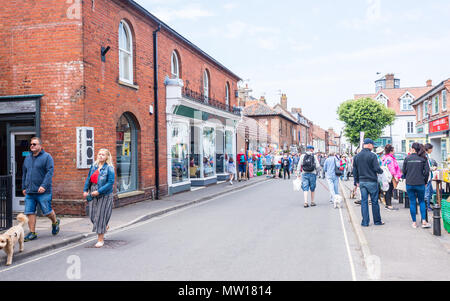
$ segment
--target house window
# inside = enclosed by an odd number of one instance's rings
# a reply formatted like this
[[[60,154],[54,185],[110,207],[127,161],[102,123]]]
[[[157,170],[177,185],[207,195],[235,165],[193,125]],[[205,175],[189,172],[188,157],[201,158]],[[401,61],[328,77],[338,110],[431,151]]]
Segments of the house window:
[[[175,51],[172,53],[171,64],[171,73],[173,78],[180,78],[180,74],[179,61],[177,53]]]
[[[419,104],[417,107],[417,121],[420,121],[421,119],[421,107]]]
[[[203,76],[203,85],[204,99],[206,103],[208,103],[209,95],[209,77],[208,72],[209,71],[205,70]]]
[[[423,106],[423,119],[426,119],[427,118],[428,110],[428,102],[426,101],[424,101]]]
[[[230,93],[230,87],[228,81],[226,84],[225,91],[226,89],[226,94],[225,99],[227,108],[229,107]]]
[[[121,21],[119,27],[119,76],[120,80],[128,83],[133,85],[133,59],[132,55],[133,51],[132,46],[132,38],[131,31],[128,25],[125,21]]]
[[[443,111],[447,110],[447,92],[448,91],[444,90],[442,92],[442,109]]]
[[[432,114],[434,115],[439,113],[439,96],[437,95],[433,98],[432,103]]]
[[[411,105],[413,99],[408,96],[407,96],[401,99],[401,111],[412,111],[413,109]]]
[[[414,132],[414,122],[407,122],[407,133],[409,134],[413,134]]]

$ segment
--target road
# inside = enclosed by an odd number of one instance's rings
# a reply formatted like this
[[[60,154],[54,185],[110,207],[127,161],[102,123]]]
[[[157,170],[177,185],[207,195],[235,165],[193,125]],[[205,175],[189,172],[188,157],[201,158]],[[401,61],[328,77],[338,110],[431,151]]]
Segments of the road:
[[[95,239],[34,257],[15,262],[11,267],[0,266],[0,281],[9,280],[147,280],[170,281],[242,281],[367,280],[360,252],[345,209],[333,209],[323,182],[317,184],[316,199],[317,207],[303,208],[303,194],[292,190],[292,181],[273,179],[242,190],[224,195],[209,201],[161,216],[125,229],[107,234],[105,248],[94,249]]]

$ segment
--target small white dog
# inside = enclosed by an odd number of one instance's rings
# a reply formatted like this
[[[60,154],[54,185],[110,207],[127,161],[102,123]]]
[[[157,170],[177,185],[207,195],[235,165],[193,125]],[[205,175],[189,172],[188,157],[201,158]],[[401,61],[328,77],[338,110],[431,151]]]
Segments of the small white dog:
[[[343,199],[339,194],[335,194],[334,197],[333,201],[334,203],[334,208],[341,208],[341,204],[343,200]]]
[[[12,260],[14,251],[14,247],[17,242],[19,242],[19,250],[21,253],[24,249],[24,232],[23,225],[28,222],[28,218],[24,214],[20,213],[17,217],[19,224],[10,228],[4,234],[0,235],[0,249],[3,249],[7,255],[7,259],[6,264],[8,266],[12,264]]]

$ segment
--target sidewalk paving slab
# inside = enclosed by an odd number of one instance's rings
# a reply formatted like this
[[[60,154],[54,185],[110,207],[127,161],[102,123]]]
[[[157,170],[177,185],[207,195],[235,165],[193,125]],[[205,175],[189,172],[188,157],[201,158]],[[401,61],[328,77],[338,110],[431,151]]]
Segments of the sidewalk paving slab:
[[[220,183],[203,188],[177,194],[170,196],[165,196],[158,200],[148,200],[118,208],[114,208],[111,219],[109,223],[110,228],[109,232],[130,226],[137,223],[195,204],[203,202],[225,194],[231,192],[238,191],[265,181],[273,179],[265,176],[259,176],[246,181],[234,181],[232,186],[227,182]],[[92,233],[92,224],[89,217],[79,217],[57,216],[60,220],[60,233],[54,237],[51,233],[51,221],[45,217],[37,217],[36,227],[37,239],[25,243],[25,251],[20,253],[16,245],[13,260],[13,266],[15,260],[20,260],[52,250],[58,249],[73,243],[79,242],[87,238],[96,237],[96,233]],[[0,266],[3,266],[6,261],[6,253],[0,252]],[[28,225],[24,226],[25,235],[29,232]],[[15,219],[14,224],[18,224]]]

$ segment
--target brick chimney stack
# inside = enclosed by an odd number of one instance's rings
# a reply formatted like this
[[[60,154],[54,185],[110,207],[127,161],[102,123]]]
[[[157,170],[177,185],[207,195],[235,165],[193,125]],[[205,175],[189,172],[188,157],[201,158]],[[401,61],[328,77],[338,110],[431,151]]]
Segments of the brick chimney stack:
[[[429,81],[428,79],[426,83],[427,87],[432,87],[432,80],[430,79]]]
[[[388,74],[385,76],[386,82],[386,89],[393,89],[395,87],[394,82],[394,74]]]
[[[286,110],[287,110],[287,98],[286,94],[282,94],[281,96],[281,100],[280,103],[282,107]]]

